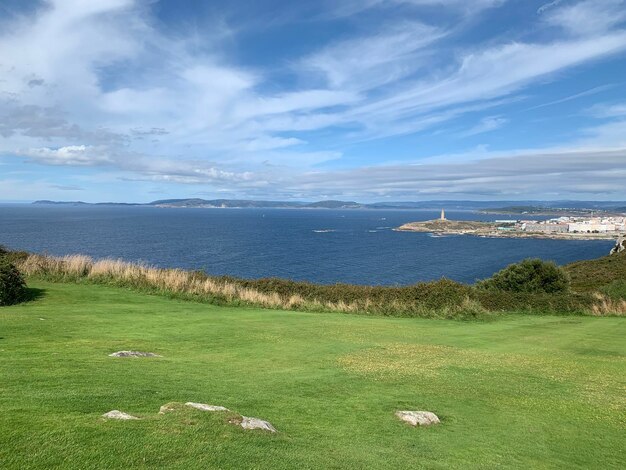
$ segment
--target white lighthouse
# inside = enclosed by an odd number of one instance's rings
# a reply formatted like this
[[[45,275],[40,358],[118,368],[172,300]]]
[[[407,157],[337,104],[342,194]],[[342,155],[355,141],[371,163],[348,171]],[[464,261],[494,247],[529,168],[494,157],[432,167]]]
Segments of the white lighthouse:
[[[446,219],[445,214],[445,210],[443,209],[442,208],[441,213],[440,220],[443,221],[447,220]]]

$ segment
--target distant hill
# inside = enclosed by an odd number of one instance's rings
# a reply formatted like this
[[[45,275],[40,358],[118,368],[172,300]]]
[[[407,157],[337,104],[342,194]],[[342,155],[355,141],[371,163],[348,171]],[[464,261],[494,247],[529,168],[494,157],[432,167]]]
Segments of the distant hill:
[[[328,201],[321,201],[307,204],[302,207],[313,208],[327,208],[331,209],[360,208],[366,208],[369,206],[366,204],[360,204],[356,202],[352,201],[327,200]]]
[[[474,201],[452,200],[438,200],[410,202],[400,201],[361,203],[353,201],[327,200],[314,202],[232,199],[216,199],[208,200],[199,198],[159,199],[148,203],[114,203],[110,202],[94,203],[88,203],[81,201],[61,201],[39,200],[32,203],[39,205],[58,205],[81,206],[93,205],[106,206],[144,206],[182,208],[260,208],[339,209],[404,209],[427,210],[466,211],[482,211],[490,213],[519,214],[548,214],[587,213],[591,211],[626,212],[626,202],[612,201]]]
[[[610,205],[598,205],[597,203],[589,207],[581,207],[580,205],[565,207],[552,207],[547,205],[539,206],[512,206],[483,209],[482,212],[486,213],[499,214],[537,215],[578,216],[588,216],[594,213],[622,213],[626,212],[626,208],[622,207],[614,207]]]
[[[109,202],[89,203],[81,201],[59,201],[43,200],[33,201],[33,205],[54,205],[77,206],[91,206],[95,205],[102,206],[136,206],[143,205],[145,204],[133,203],[123,203]]]
[[[173,199],[159,200],[146,204],[151,206],[166,207],[193,207],[216,208],[280,208],[301,207],[303,203],[296,202],[274,201],[250,200],[238,200],[222,199],[208,200],[193,198],[191,199]]]
[[[43,200],[39,200],[34,202],[33,203],[33,204],[38,205],[89,205],[91,204],[81,201],[59,201]]]

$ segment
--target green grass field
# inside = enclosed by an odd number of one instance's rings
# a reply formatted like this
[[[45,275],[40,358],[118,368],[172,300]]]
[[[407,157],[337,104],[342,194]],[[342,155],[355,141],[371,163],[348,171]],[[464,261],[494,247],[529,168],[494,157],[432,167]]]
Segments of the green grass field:
[[[361,469],[398,468],[626,468],[626,318],[503,316],[489,322],[387,318],[220,307],[153,296],[105,286],[31,282],[30,286],[41,290],[38,298],[22,305],[0,308],[0,468],[121,468],[265,468],[338,468]],[[225,406],[239,413],[268,420],[280,431],[276,434],[244,430],[227,423],[223,415],[190,410],[159,416],[159,406],[169,402],[193,401]],[[394,411],[403,409],[429,410],[439,414],[443,424],[415,429],[395,419]],[[107,354],[124,348],[155,352],[164,358],[110,358]],[[99,416],[114,408],[145,418],[138,421],[105,421]]]

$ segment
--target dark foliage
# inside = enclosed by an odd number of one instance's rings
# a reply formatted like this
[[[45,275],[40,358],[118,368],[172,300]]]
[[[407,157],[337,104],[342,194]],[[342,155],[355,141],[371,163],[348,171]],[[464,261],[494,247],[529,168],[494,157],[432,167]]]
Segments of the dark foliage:
[[[601,292],[606,295],[611,299],[615,301],[626,300],[626,279],[618,279],[620,280],[615,280],[609,284],[601,288]]]
[[[472,287],[446,279],[425,283],[418,283],[410,286],[402,287],[370,286],[343,284],[324,285],[273,278],[252,280],[229,277],[219,277],[218,281],[256,290],[265,294],[278,294],[281,298],[286,299],[293,295],[299,296],[306,300],[334,303],[343,302],[347,304],[367,304],[366,310],[372,313],[391,315],[402,315],[411,316],[422,313],[426,310],[438,311],[444,309],[458,308],[467,299],[472,297]],[[201,272],[195,275],[202,276]]]
[[[550,294],[559,293],[564,293],[569,290],[570,280],[566,271],[552,262],[547,262],[540,259],[526,259],[519,263],[512,264],[495,274],[490,278],[478,283],[477,287],[484,289],[518,293],[546,293]]]
[[[8,249],[4,246],[0,244],[0,259],[5,259],[12,263],[17,264],[22,261],[26,259],[29,255],[29,253],[25,251],[12,251]]]
[[[21,274],[15,266],[6,257],[2,256],[0,259],[0,306],[5,305],[11,305],[25,300],[27,296],[27,291],[25,282]]]

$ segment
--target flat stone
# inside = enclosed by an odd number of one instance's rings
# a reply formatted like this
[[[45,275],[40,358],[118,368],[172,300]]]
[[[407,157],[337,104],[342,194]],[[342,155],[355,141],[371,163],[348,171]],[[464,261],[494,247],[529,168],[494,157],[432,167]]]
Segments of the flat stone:
[[[112,410],[102,415],[102,417],[107,419],[124,420],[134,420],[141,419],[136,417],[120,411],[118,410]]]
[[[203,411],[216,412],[226,412],[231,411],[223,406],[203,404],[201,403],[188,402],[184,405]]]
[[[159,414],[164,414],[170,412],[176,411],[176,410],[181,408],[184,404],[176,402],[172,402],[161,406],[159,412]]]
[[[154,353],[149,352],[133,351],[120,351],[109,354],[110,357],[163,357],[159,355]]]
[[[397,411],[395,414],[399,419],[408,423],[414,426],[426,426],[440,423],[439,418],[434,413],[427,411]]]
[[[242,428],[250,430],[256,429],[260,429],[266,431],[272,432],[273,433],[277,432],[275,428],[268,422],[257,418],[242,416],[242,420],[239,424]]]

